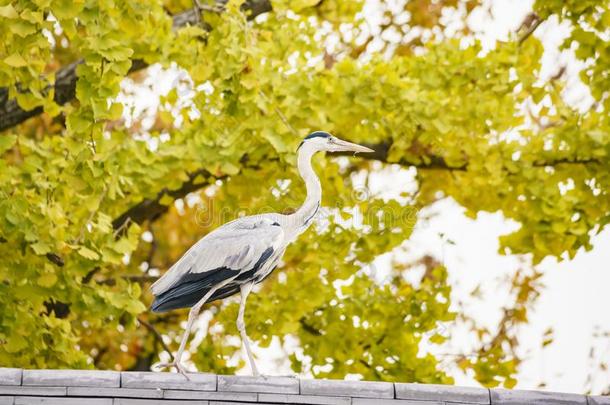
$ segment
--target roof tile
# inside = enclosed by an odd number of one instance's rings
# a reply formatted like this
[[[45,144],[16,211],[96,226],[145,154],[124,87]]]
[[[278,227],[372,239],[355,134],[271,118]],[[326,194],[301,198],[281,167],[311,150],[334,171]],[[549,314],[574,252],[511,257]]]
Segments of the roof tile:
[[[217,380],[216,375],[205,373],[192,373],[188,374],[190,380],[188,380],[182,375],[177,373],[145,372],[121,372],[121,387],[126,388],[148,388],[192,390],[203,391],[215,391],[217,386]]]
[[[587,400],[584,395],[536,391],[497,389],[491,389],[491,404],[496,405],[569,405],[587,405]]]
[[[209,405],[209,401],[201,400],[203,401],[192,401],[174,400],[152,399],[143,399],[121,398],[115,398],[113,405]]]
[[[301,394],[341,396],[361,397],[370,398],[394,398],[394,387],[392,383],[384,382],[354,381],[332,380],[300,380],[300,390]]]
[[[362,398],[353,398],[352,405],[443,405],[446,403],[436,401],[422,401],[416,400],[384,399]],[[453,403],[447,403],[449,405],[456,405]]]
[[[113,405],[113,399],[109,398],[75,398],[53,397],[41,397],[19,396],[15,398],[14,405]]]
[[[213,400],[239,401],[248,402],[257,402],[258,397],[256,393],[228,392],[221,392],[195,391],[173,390],[164,390],[164,398],[169,399],[190,399]]]
[[[163,391],[159,389],[120,388],[90,387],[68,387],[67,392],[67,396],[97,397],[135,398],[163,398]]]
[[[21,385],[22,373],[22,369],[14,368],[0,368],[0,385]]]
[[[120,373],[112,371],[84,370],[23,370],[22,385],[47,386],[81,386],[104,387],[120,387]]]
[[[12,396],[0,396],[0,405],[13,405],[14,403],[14,397]]]
[[[67,391],[67,387],[38,387],[30,386],[32,387],[16,386],[0,386],[0,395],[32,396],[66,396]]]
[[[347,397],[331,396],[298,395],[286,394],[276,394],[268,393],[270,394],[261,393],[258,397],[259,401],[284,404],[301,404],[324,405],[351,405],[351,398]]]
[[[248,402],[238,402],[216,401],[210,401],[209,405],[252,405],[252,403]],[[255,404],[260,405],[271,405],[273,404],[258,402]]]
[[[299,394],[299,379],[288,377],[261,377],[239,376],[232,376],[218,375],[218,391],[247,392],[275,393],[292,394]]]
[[[459,402],[469,404],[481,404],[485,405],[490,404],[490,394],[488,389],[471,387],[459,387],[447,385],[425,384],[401,383],[395,383],[396,397],[402,399],[431,400]]]

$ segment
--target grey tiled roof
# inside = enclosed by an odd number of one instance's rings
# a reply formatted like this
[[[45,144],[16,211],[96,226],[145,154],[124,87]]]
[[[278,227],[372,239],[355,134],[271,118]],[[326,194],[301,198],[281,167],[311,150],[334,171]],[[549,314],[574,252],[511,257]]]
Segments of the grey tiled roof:
[[[525,405],[537,404],[569,405],[610,405],[610,397],[592,396],[543,392],[459,387],[423,384],[301,379],[286,377],[257,377],[227,376],[199,373],[190,375],[190,382],[181,375],[170,373],[68,370],[29,370],[0,368],[0,404],[21,405],[31,404],[50,405],[205,405],[292,404],[333,405]]]

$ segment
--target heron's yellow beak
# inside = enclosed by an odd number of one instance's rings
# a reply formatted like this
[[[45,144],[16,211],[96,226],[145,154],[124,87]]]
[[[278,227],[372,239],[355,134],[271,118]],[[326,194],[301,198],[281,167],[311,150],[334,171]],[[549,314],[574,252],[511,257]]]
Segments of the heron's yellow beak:
[[[374,152],[374,150],[364,146],[357,144],[349,142],[336,138],[335,137],[333,144],[333,151],[342,152],[342,151],[353,152],[361,152],[365,153]]]

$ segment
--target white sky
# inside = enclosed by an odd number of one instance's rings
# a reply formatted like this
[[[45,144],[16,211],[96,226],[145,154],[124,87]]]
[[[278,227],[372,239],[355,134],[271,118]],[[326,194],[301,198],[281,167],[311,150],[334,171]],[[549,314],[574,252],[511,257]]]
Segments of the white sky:
[[[520,367],[517,389],[538,389],[541,382],[547,383],[545,390],[571,392],[585,392],[585,377],[589,371],[588,355],[593,342],[592,335],[596,325],[610,331],[610,296],[607,292],[607,287],[610,283],[610,272],[607,267],[610,262],[610,250],[603,247],[610,246],[610,231],[606,230],[594,239],[594,249],[589,252],[580,251],[573,260],[558,263],[552,259],[546,259],[539,267],[545,274],[542,280],[545,287],[533,311],[529,316],[529,325],[520,332],[521,352],[525,354],[525,361]],[[498,255],[497,251],[499,246],[498,237],[514,229],[514,225],[505,220],[501,214],[480,213],[475,221],[463,215],[463,209],[451,200],[445,200],[433,209],[436,215],[430,220],[418,227],[406,245],[417,254],[428,252],[442,258],[449,271],[451,284],[453,288],[453,302],[466,301],[469,314],[485,324],[493,325],[500,316],[500,308],[509,302],[504,277],[513,273],[519,263],[518,257]],[[540,351],[543,333],[549,327],[554,328],[554,342]],[[598,392],[610,383],[610,375],[603,376],[599,374],[592,388]],[[472,379],[455,372],[456,385],[477,385]],[[482,287],[484,300],[474,300],[468,295],[480,283]],[[459,347],[468,347],[468,343],[459,335],[454,344]],[[597,341],[596,346],[605,345],[605,355],[610,356],[610,348],[607,343]],[[440,234],[444,234],[446,239],[452,240],[455,244],[445,244]]]
[[[584,383],[590,367],[588,357],[590,348],[594,344],[610,361],[610,341],[593,340],[593,331],[598,324],[605,331],[610,331],[610,293],[606,292],[610,284],[610,231],[606,231],[594,238],[594,249],[590,252],[580,252],[575,259],[558,263],[553,260],[546,260],[538,267],[546,273],[542,281],[546,287],[530,316],[530,323],[520,334],[525,361],[520,368],[517,388],[538,390],[540,381],[547,383],[545,389],[554,391],[581,392],[591,388],[594,393],[610,385],[610,374],[597,376],[591,387]],[[442,259],[448,268],[454,291],[453,301],[463,301],[477,319],[492,326],[499,316],[499,310],[507,301],[506,283],[501,278],[513,273],[520,262],[517,256],[503,256],[498,254],[498,237],[515,229],[516,225],[503,219],[501,214],[481,213],[475,221],[463,216],[463,209],[451,200],[446,200],[429,209],[437,214],[428,220],[420,222],[406,246],[415,257],[428,252]],[[567,65],[568,90],[565,97],[575,105],[587,105],[590,101],[586,88],[576,77],[582,65],[576,62],[569,52],[558,52],[557,47],[569,31],[567,26],[551,21],[540,26],[535,35],[540,38],[545,46],[541,76],[547,78],[555,73],[560,65]],[[481,33],[477,36],[489,47],[498,39],[505,40],[510,32],[514,32],[531,8],[532,0],[490,0],[490,12],[475,13],[468,22]],[[136,97],[120,97],[120,101],[132,106],[138,115],[143,109],[156,108],[157,95],[166,93],[173,86],[185,87],[179,94],[191,97],[187,78],[177,77],[153,66],[146,84],[136,89],[126,80],[123,85],[124,90]],[[277,344],[273,344],[270,349],[256,351],[261,359],[260,370],[267,374],[289,373],[290,369],[284,358],[284,350]],[[379,180],[373,187],[389,192],[392,184],[412,181],[412,171],[398,170]],[[554,342],[543,350],[539,350],[542,335],[549,326],[554,329]],[[472,301],[468,294],[478,284],[482,285],[485,299],[484,303]],[[450,342],[456,347],[468,347],[467,339],[456,330]],[[199,333],[193,344],[198,344],[206,330],[209,314],[201,318]],[[472,378],[455,373],[456,383],[460,385],[477,385]],[[382,268],[390,263],[387,256],[379,259],[377,265]],[[290,350],[295,348],[294,343],[284,347]],[[444,243],[448,238],[456,244]],[[250,372],[245,368],[241,373]]]

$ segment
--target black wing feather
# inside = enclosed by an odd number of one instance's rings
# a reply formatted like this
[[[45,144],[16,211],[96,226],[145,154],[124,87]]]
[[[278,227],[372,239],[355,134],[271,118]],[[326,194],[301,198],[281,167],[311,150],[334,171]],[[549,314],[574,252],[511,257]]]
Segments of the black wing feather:
[[[151,307],[153,312],[164,312],[174,309],[191,307],[197,303],[210,289],[214,285],[229,278],[234,277],[239,271],[223,267],[204,273],[186,273],[177,284],[167,291],[157,296]]]
[[[228,297],[239,291],[240,285],[256,278],[256,273],[269,258],[273,253],[273,248],[267,248],[255,264],[253,268],[240,274],[240,270],[223,267],[202,273],[193,273],[189,271],[180,278],[176,285],[156,297],[151,307],[153,312],[164,312],[175,309],[192,307],[198,302],[217,284],[233,277],[234,281],[216,291],[210,298],[208,302]]]

